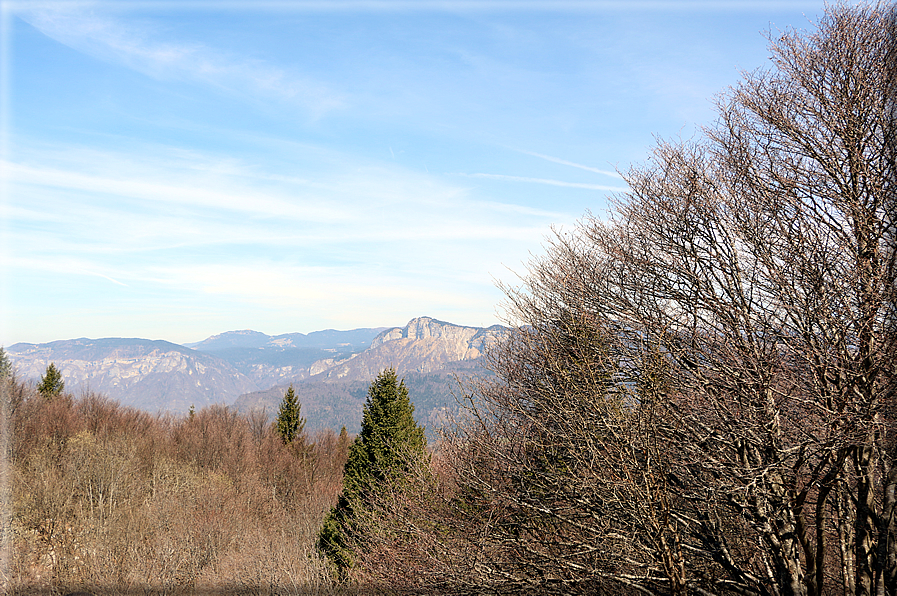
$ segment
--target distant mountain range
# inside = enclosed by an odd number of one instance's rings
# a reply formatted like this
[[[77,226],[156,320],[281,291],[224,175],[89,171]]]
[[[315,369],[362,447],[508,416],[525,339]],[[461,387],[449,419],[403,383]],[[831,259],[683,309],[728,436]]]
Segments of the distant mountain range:
[[[323,365],[317,363],[343,360],[368,348],[376,337],[388,327],[355,329],[348,331],[326,330],[307,334],[295,333],[272,336],[249,330],[228,332],[213,336],[201,342],[185,345],[190,348],[217,357],[227,362],[254,383],[253,390],[269,388],[274,385],[299,381],[315,374],[312,369],[320,369]]]
[[[500,326],[485,328],[461,326],[420,316],[404,327],[355,329],[348,331],[325,330],[307,334],[296,333],[273,336],[250,330],[224,332],[197,343],[182,345],[156,340],[111,338],[62,340],[43,344],[18,343],[6,349],[20,378],[38,380],[51,361],[61,370],[67,390],[76,394],[92,391],[105,394],[125,404],[151,412],[164,411],[179,413],[217,403],[232,405],[243,411],[261,407],[273,416],[289,383],[297,387],[308,429],[345,426],[355,432],[360,424],[361,411],[371,379],[383,369],[392,366],[407,382],[419,421],[432,428],[453,405],[459,379],[486,374],[480,363],[484,350],[506,330]]]
[[[308,334],[294,333],[272,336],[250,330],[232,331],[212,336],[200,342],[183,344],[187,347],[207,351],[248,348],[279,349],[303,348],[333,350],[337,347],[349,348],[354,347],[366,348],[379,333],[388,328],[384,327],[377,328],[361,328],[348,331],[330,330],[317,331]]]

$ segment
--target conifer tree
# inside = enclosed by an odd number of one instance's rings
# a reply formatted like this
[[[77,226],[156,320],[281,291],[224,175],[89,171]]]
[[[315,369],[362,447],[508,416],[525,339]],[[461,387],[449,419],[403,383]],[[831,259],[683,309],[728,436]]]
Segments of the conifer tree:
[[[47,368],[45,374],[41,377],[41,381],[38,387],[38,392],[47,399],[51,399],[61,394],[64,389],[64,382],[60,371],[56,368],[54,363],[50,363]]]
[[[13,366],[7,352],[0,346],[0,379],[13,378],[14,375]]]
[[[276,429],[283,443],[289,445],[302,434],[306,421],[301,416],[301,406],[291,383],[281,403],[279,413],[276,422]]]
[[[328,515],[319,536],[319,547],[334,565],[341,579],[345,579],[346,573],[353,563],[349,540],[357,530],[355,517],[357,511],[363,510],[380,485],[398,480],[406,472],[411,461],[427,457],[424,430],[413,419],[414,408],[403,381],[398,381],[395,369],[386,369],[371,384],[364,409],[361,432],[350,447],[344,475],[344,487],[337,504]]]
[[[349,443],[350,439],[345,425],[343,425],[340,432],[338,440],[338,450],[341,452],[347,452],[349,447]]]

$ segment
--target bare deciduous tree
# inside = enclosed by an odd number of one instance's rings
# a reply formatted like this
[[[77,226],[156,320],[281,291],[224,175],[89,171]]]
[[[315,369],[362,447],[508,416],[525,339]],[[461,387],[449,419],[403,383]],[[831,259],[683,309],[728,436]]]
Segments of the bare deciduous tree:
[[[813,34],[790,31],[771,41],[773,68],[746,75],[744,82],[718,99],[719,119],[698,141],[659,144],[650,163],[627,173],[628,187],[608,221],[588,216],[572,234],[556,236],[543,259],[532,262],[522,288],[507,290],[518,332],[492,355],[497,380],[478,386],[471,416],[448,444],[462,506],[454,523],[477,537],[489,563],[469,572],[468,580],[513,590],[593,591],[600,586],[652,594],[897,595],[897,458],[894,402],[897,383],[897,273],[895,179],[894,10],[887,4],[852,6],[830,6]]]

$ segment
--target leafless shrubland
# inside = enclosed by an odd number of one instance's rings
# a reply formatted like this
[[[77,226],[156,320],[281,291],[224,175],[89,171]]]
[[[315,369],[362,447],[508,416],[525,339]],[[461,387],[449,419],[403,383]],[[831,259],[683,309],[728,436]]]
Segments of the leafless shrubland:
[[[93,394],[76,398],[66,394],[48,400],[23,384],[11,383],[6,398],[11,430],[7,454],[11,473],[12,531],[4,581],[6,593],[59,592],[79,588],[98,594],[195,592],[277,594],[333,593],[329,576],[313,545],[317,532],[340,487],[348,442],[327,431],[286,447],[259,413],[243,416],[221,406],[208,407],[188,417],[152,416]]]

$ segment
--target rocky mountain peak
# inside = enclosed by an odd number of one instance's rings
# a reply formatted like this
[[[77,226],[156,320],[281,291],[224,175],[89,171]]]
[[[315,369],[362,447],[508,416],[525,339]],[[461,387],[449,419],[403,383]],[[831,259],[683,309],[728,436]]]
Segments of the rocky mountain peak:
[[[209,337],[192,348],[160,340],[114,338],[61,340],[44,344],[15,344],[7,350],[20,378],[37,381],[52,361],[62,373],[68,390],[74,392],[98,391],[129,405],[152,411],[187,412],[190,406],[232,402],[244,395],[265,395],[273,412],[287,384],[306,382],[322,395],[352,397],[352,417],[360,411],[369,382],[384,369],[392,366],[403,376],[414,378],[423,400],[442,404],[454,372],[478,370],[477,362],[488,346],[506,330],[499,326],[484,328],[456,325],[428,317],[417,317],[403,327],[316,331],[308,334],[292,333],[273,336],[250,330],[229,331]],[[308,411],[309,420],[333,420],[343,425],[345,420],[327,417],[342,406],[303,393],[304,398],[324,409],[319,412]],[[353,387],[351,396],[333,388],[335,383]]]
[[[443,368],[445,363],[480,359],[488,345],[497,339],[504,329],[501,325],[485,328],[456,325],[428,317],[413,318],[405,327],[396,327],[383,331],[372,341],[369,350],[341,362],[327,361],[312,369],[311,375],[321,375],[329,378],[370,379],[385,367],[395,367],[400,374],[408,372],[428,373]]]
[[[371,344],[371,350],[387,342],[402,339],[417,340],[431,338],[449,341],[466,341],[476,335],[480,328],[456,325],[425,316],[412,319],[405,327],[397,327],[385,330],[374,339]]]

